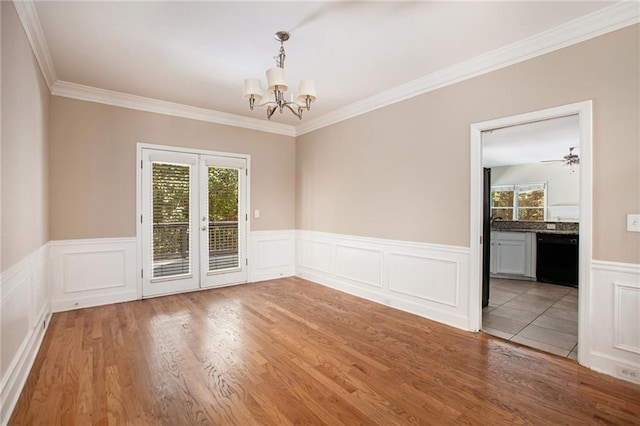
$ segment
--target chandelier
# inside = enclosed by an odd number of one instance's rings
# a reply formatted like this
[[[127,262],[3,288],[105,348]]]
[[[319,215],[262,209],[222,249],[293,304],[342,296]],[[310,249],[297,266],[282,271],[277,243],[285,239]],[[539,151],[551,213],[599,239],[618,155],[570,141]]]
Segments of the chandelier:
[[[262,82],[258,79],[248,79],[244,80],[244,86],[243,95],[244,99],[249,101],[249,106],[252,111],[257,102],[260,107],[266,108],[267,116],[269,121],[277,109],[282,114],[285,108],[289,110],[297,117],[301,120],[302,116],[303,110],[310,110],[311,103],[315,101],[317,97],[315,84],[315,80],[300,80],[298,88],[298,94],[296,99],[292,93],[289,102],[285,98],[285,93],[288,88],[285,76],[284,65],[286,56],[284,48],[284,42],[290,38],[290,34],[286,31],[279,31],[273,36],[281,45],[278,55],[274,57],[277,66],[266,70],[267,82],[267,93],[265,94],[262,88]]]

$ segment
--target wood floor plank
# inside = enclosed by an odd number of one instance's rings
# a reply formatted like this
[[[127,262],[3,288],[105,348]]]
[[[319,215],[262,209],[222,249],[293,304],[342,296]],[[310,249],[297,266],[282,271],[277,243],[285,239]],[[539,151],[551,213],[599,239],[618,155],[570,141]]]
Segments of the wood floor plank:
[[[176,295],[55,314],[9,424],[14,425],[49,424],[80,425],[202,425],[393,424],[640,424],[640,386],[596,373],[568,360],[485,335],[469,333],[299,279],[287,278],[264,282]]]

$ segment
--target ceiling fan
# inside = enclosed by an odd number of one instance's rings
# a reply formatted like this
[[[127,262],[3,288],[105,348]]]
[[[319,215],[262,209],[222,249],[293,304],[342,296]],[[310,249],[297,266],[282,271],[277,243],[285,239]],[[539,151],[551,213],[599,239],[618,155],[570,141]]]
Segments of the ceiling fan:
[[[580,159],[579,155],[576,154],[575,155],[573,151],[578,147],[569,147],[569,153],[566,155],[561,158],[563,159],[554,160],[550,160],[540,161],[544,163],[549,163],[562,162],[566,165],[568,166],[572,166],[580,164]]]

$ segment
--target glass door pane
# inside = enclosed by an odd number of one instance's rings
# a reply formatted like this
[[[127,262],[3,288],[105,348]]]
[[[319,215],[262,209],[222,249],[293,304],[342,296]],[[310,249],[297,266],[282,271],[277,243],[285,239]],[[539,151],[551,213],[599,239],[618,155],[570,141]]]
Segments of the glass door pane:
[[[207,179],[208,189],[208,218],[209,222],[208,245],[208,271],[218,271],[239,267],[238,248],[238,180],[239,170],[230,168],[208,167]]]
[[[192,263],[190,222],[190,166],[184,165],[157,163],[152,163],[153,226],[152,251],[153,255],[152,264],[152,278],[158,278],[192,273]]]

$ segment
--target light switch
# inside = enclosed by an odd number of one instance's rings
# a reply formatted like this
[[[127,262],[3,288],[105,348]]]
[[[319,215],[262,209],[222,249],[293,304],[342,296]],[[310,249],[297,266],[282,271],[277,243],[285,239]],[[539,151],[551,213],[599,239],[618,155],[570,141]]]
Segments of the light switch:
[[[254,218],[259,218],[260,216],[260,210],[256,209],[254,212]]]
[[[627,231],[632,232],[640,232],[640,214],[628,214],[627,217]]]

